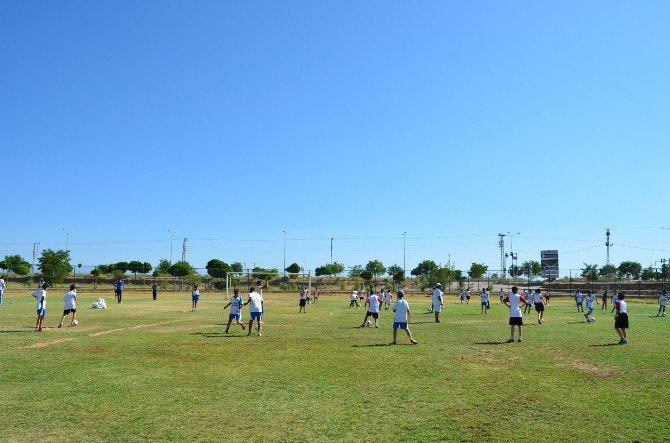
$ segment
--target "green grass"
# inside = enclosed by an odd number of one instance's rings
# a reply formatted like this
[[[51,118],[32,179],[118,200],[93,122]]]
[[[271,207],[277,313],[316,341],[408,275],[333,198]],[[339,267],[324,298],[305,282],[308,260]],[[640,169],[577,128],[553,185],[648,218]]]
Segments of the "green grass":
[[[420,344],[413,346],[399,333],[399,346],[387,346],[391,339],[391,312],[380,313],[380,329],[358,329],[365,311],[348,308],[348,297],[322,297],[319,305],[308,305],[306,314],[298,314],[297,298],[267,294],[264,337],[248,337],[237,327],[224,336],[223,296],[203,293],[197,313],[191,312],[189,294],[159,294],[159,302],[151,302],[149,294],[127,294],[119,306],[107,295],[108,310],[89,309],[96,296],[80,293],[79,327],[56,329],[62,309],[62,293],[50,292],[44,333],[34,333],[34,299],[27,293],[9,293],[0,307],[0,370],[3,430],[1,441],[93,441],[224,440],[237,441],[667,441],[667,407],[670,403],[667,318],[655,318],[657,305],[630,302],[630,344],[618,347],[612,314],[596,310],[597,323],[587,324],[566,301],[556,300],[547,308],[545,325],[534,324],[535,314],[525,315],[524,344],[499,344],[508,338],[507,310],[494,302],[488,315],[480,315],[478,303],[462,305],[449,300],[440,324],[433,323],[426,297],[408,297],[413,312],[411,330]],[[46,347],[27,347],[46,342]]]

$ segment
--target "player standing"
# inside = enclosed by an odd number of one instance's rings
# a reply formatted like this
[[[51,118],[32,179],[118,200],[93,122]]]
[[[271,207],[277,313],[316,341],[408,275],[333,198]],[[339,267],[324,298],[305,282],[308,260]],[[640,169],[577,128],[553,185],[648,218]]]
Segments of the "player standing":
[[[488,307],[489,301],[489,294],[487,290],[483,290],[480,292],[481,302],[481,307],[480,314],[487,314]]]
[[[403,291],[399,290],[397,293],[397,299],[392,309],[395,314],[394,316],[393,333],[393,341],[389,344],[396,345],[397,343],[397,332],[398,328],[405,330],[412,344],[417,344],[417,341],[413,339],[411,332],[408,326],[410,322],[410,311],[409,304],[403,299],[404,295]]]
[[[502,303],[505,296],[505,294],[504,289],[500,288],[502,289],[499,292],[499,300],[498,304],[500,304]]]
[[[76,293],[77,285],[73,283],[70,287],[70,291],[65,295],[64,302],[63,315],[57,328],[61,328],[63,325],[64,319],[66,315],[72,313],[71,326],[76,326],[75,322],[76,318],[76,306],[78,303],[76,297]]]
[[[439,315],[444,305],[443,293],[441,289],[442,287],[441,283],[437,283],[434,289],[431,297],[432,299],[432,306],[435,318],[435,323],[440,323]]]
[[[661,315],[666,318],[666,308],[668,300],[668,295],[667,290],[664,289],[660,295],[659,296],[659,310],[657,314],[657,316]]]
[[[544,323],[543,317],[544,311],[544,307],[543,298],[540,292],[540,288],[537,288],[532,298],[534,302],[536,312],[538,313],[538,321],[539,325]]]
[[[300,293],[299,309],[299,313],[302,312],[306,313],[306,306],[307,302],[308,292],[307,288],[303,288]]]
[[[44,283],[41,288],[31,295],[37,299],[36,309],[37,313],[37,319],[35,329],[35,331],[42,332],[42,324],[46,314],[46,301],[47,293],[46,291],[49,286],[49,283]]]
[[[382,302],[380,296],[375,294],[370,295],[365,302],[365,307],[368,307],[364,320],[360,327],[365,327],[367,322],[370,315],[374,320],[375,324],[375,328],[379,328],[378,323],[378,318],[380,306]]]
[[[358,309],[359,308],[358,299],[358,295],[360,291],[356,291],[355,289],[351,291],[350,302],[349,308],[351,308],[355,305],[357,308]]]
[[[513,343],[514,341],[514,329],[516,325],[518,328],[518,338],[517,342],[522,342],[522,327],[523,323],[522,318],[522,313],[520,308],[520,304],[525,302],[525,298],[518,294],[518,288],[515,286],[512,287],[512,293],[507,295],[503,301],[503,302],[509,309],[509,322],[511,333],[511,338],[506,342]]]
[[[583,294],[581,293],[579,288],[578,288],[575,294],[575,302],[577,309],[578,312],[584,313],[583,302]]]
[[[629,322],[627,312],[627,305],[625,301],[624,302],[625,297],[624,293],[620,292],[617,297],[617,300],[615,304],[616,313],[615,320],[615,328],[620,338],[619,344],[628,344],[626,329],[630,328],[629,327]]]
[[[607,308],[608,298],[608,294],[607,290],[605,290],[602,296],[601,302],[602,300],[602,305],[601,310],[606,310]]]
[[[250,307],[250,318],[248,326],[249,330],[247,336],[250,336],[252,332],[253,321],[257,319],[257,323],[258,337],[262,336],[262,322],[263,306],[264,300],[261,294],[257,293],[254,287],[250,287],[248,300],[243,305],[251,304]]]
[[[195,285],[192,292],[192,311],[194,311],[197,309],[197,305],[199,300],[200,293],[198,289],[198,285]]]
[[[385,308],[387,311],[390,307],[392,300],[392,295],[389,289],[386,289],[384,296],[385,296],[384,299]]]
[[[318,302],[319,296],[320,294],[318,288],[315,286],[313,293],[314,304],[317,304]]]
[[[116,282],[114,286],[115,286],[115,295],[117,299],[117,303],[120,304],[122,303],[122,295],[124,288],[125,283],[122,279],[121,277],[118,277]]]
[[[234,289],[234,294],[231,300],[223,309],[227,309],[230,305],[230,312],[228,321],[226,327],[225,333],[228,334],[231,323],[234,318],[237,324],[241,326],[243,331],[245,330],[245,326],[241,319],[241,309],[243,305],[243,301],[239,294],[238,289]]]
[[[6,276],[2,275],[0,277],[0,304],[4,303],[3,302],[3,298],[5,289],[6,288],[5,277]]]
[[[158,288],[156,281],[154,280],[152,284],[152,295],[153,301],[155,301],[157,300],[157,296]]]

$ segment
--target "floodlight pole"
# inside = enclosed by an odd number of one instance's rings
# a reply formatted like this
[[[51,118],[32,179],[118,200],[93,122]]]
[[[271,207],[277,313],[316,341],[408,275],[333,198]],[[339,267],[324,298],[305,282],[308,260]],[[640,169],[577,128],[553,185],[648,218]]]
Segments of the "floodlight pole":
[[[403,232],[403,275],[403,279],[406,275],[406,232]]]
[[[286,276],[286,232],[287,231],[283,230],[283,237],[284,235],[283,242],[283,274],[285,278]]]
[[[330,260],[331,266],[333,263],[333,243],[334,237],[332,237],[330,241]]]
[[[170,229],[168,229],[168,231],[171,235],[170,250],[170,264],[172,264],[173,252],[173,244],[174,236],[175,232]]]

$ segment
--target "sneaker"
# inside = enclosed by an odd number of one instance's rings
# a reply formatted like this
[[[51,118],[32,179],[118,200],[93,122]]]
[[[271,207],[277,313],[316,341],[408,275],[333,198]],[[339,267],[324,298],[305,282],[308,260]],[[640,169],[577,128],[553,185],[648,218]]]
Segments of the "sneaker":
[[[376,325],[373,327],[378,328],[379,328],[379,325]]]
[[[538,320],[538,324],[542,324],[542,322],[539,318]]]
[[[58,328],[61,328],[63,325],[63,323],[60,323],[58,326]]]
[[[41,327],[39,328],[38,329],[38,330],[36,331],[41,332],[43,331]]]
[[[230,332],[227,330],[226,329],[224,333],[227,334]]]
[[[414,339],[410,340],[411,344],[415,344],[419,343],[415,340]]]
[[[397,344],[396,341],[392,341],[389,345],[396,345]]]
[[[245,330],[245,326],[243,325],[241,325],[243,332]]]
[[[252,335],[250,331],[247,335],[247,336],[251,336]]]
[[[436,320],[435,323],[441,323],[441,321],[440,320]]]
[[[625,343],[625,339],[621,338],[620,337],[620,342],[619,340],[618,344],[623,344]]]
[[[508,341],[507,339],[507,343],[513,343],[514,341],[513,337],[512,339],[511,337]]]
[[[628,342],[626,338],[623,338],[622,341],[621,345],[622,344],[627,344]]]
[[[258,335],[260,337],[263,335],[259,332]]]
[[[522,342],[522,338],[520,338],[522,337],[518,338],[517,342],[521,343]]]

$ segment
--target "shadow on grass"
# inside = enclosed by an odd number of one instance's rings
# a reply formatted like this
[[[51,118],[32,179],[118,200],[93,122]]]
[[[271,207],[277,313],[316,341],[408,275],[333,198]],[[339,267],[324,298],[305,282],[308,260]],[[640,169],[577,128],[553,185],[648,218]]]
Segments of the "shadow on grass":
[[[588,345],[588,347],[605,347],[613,346],[617,346],[621,345],[617,342],[613,342],[615,343],[596,344]]]
[[[572,322],[567,322],[567,324],[587,324],[587,322],[585,321],[576,321]]]
[[[0,330],[0,333],[16,333],[27,332],[31,332],[32,327],[31,329],[25,330]]]
[[[478,345],[500,345],[507,344],[506,342],[496,341],[491,341],[487,342],[476,342],[473,344]]]
[[[433,324],[438,323],[433,320],[434,321],[418,321],[409,323],[410,327],[411,325],[422,324]]]
[[[406,345],[415,346],[410,343],[406,343],[402,343],[394,345],[392,345],[389,343],[370,344],[360,345],[362,344],[357,344],[351,345],[352,348],[356,348],[375,347],[382,347],[399,346]]]
[[[241,338],[246,336],[246,334],[242,335],[232,335],[223,333],[201,332],[198,332],[190,334],[193,335],[199,335],[206,338]]]

